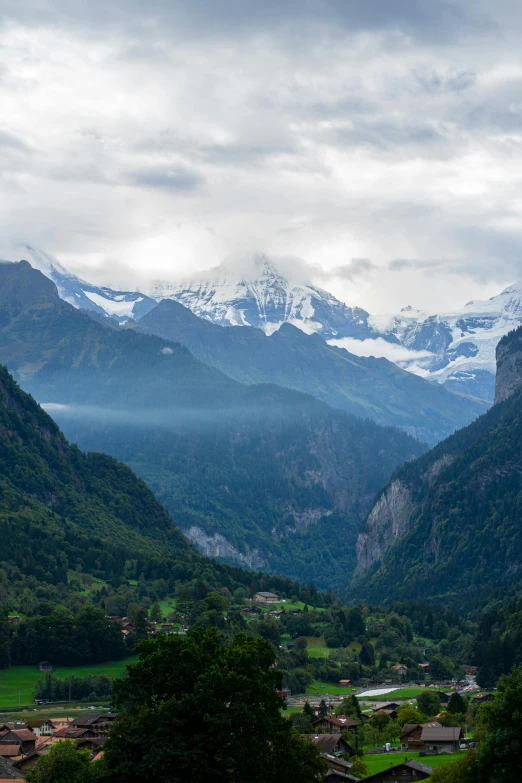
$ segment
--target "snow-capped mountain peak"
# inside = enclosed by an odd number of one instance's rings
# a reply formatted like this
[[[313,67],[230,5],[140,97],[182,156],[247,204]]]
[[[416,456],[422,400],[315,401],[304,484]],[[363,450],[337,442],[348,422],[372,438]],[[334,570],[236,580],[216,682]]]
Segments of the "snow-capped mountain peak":
[[[229,262],[193,276],[182,283],[158,281],[142,292],[114,290],[108,287],[95,286],[71,274],[52,256],[27,246],[28,260],[54,281],[62,298],[77,307],[96,311],[120,322],[139,318],[154,307],[157,301],[167,298],[180,302],[198,316],[221,326],[254,326],[270,335],[284,323],[290,323],[307,333],[317,333],[326,340],[342,346],[344,338],[351,338],[343,344],[353,353],[364,355],[387,356],[405,369],[458,391],[492,401],[494,394],[495,356],[496,345],[503,335],[522,324],[522,283],[516,282],[491,299],[470,301],[458,311],[444,314],[429,314],[409,305],[397,313],[372,315],[360,308],[350,308],[330,293],[308,282],[293,279],[276,261],[262,254],[234,263]]]

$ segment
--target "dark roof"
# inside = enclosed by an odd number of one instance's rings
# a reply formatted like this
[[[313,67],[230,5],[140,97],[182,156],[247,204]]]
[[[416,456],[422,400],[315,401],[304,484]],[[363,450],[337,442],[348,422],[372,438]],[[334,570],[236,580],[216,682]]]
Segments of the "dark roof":
[[[349,728],[360,726],[360,723],[351,718],[344,716],[325,716],[315,719],[313,722],[314,725],[324,720],[327,720],[334,725],[340,728],[350,727]]]
[[[31,730],[24,728],[26,729],[14,729],[9,731],[8,734],[13,734],[21,740],[24,741],[36,741],[36,736]]]
[[[22,780],[20,773],[8,760],[0,757],[0,780]]]
[[[403,761],[386,769],[364,778],[365,783],[373,779],[377,779],[383,776],[384,773],[388,772],[393,769],[396,769],[402,766],[405,766],[416,771],[423,772],[429,775],[434,771],[432,767],[417,761],[413,760],[409,760],[407,761]]]
[[[404,725],[401,733],[401,737],[410,732],[418,728],[429,728],[427,727],[435,728],[439,728],[443,726],[440,723],[435,721],[436,722],[432,722],[421,724],[406,724]]]
[[[79,738],[89,730],[85,727],[72,727],[68,726],[70,727],[65,727],[54,732],[54,737],[59,738],[75,739]]]
[[[345,773],[338,770],[335,770],[330,768],[327,772],[325,778],[327,780],[335,782],[336,781],[352,781],[358,783],[360,778]]]
[[[264,597],[273,597],[277,598],[278,596],[275,594],[271,592],[267,592],[259,591],[255,594],[258,595],[260,595]]]
[[[301,735],[310,740],[319,747],[322,753],[331,753],[338,748],[337,747],[340,741],[344,739],[341,734],[321,734],[317,735]]]
[[[421,737],[421,741],[458,741],[462,734],[462,729],[459,727],[429,727],[429,726],[423,729]]]
[[[90,714],[84,714],[73,720],[71,725],[77,727],[88,727],[92,725],[99,719],[114,720],[117,716],[117,714],[107,713],[102,714],[98,713],[94,713]]]

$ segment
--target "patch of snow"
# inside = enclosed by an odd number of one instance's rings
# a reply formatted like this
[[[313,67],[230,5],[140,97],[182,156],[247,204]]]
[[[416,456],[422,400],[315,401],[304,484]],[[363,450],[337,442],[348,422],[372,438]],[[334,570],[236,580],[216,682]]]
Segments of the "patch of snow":
[[[143,300],[143,297],[139,297],[132,301],[116,301],[109,299],[90,291],[84,291],[85,294],[92,302],[100,307],[109,315],[125,316],[132,317],[134,305]]]

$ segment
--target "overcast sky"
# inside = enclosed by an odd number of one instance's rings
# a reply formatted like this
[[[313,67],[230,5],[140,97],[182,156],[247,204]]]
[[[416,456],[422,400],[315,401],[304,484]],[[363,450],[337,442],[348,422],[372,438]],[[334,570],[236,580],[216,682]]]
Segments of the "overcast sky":
[[[296,267],[341,298],[377,313],[410,304],[433,311],[453,309],[472,298],[488,297],[522,276],[522,7],[512,0],[116,0],[1,0],[0,11],[0,255],[14,259],[21,256],[20,246],[28,242],[58,257],[70,269],[98,282],[178,277],[256,252],[296,258]]]

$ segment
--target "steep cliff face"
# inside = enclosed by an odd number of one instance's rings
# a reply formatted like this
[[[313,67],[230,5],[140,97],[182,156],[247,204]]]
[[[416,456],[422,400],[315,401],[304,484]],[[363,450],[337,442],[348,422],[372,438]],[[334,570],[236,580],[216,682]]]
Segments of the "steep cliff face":
[[[497,363],[497,369],[495,389],[495,404],[505,400],[522,387],[522,327],[507,335],[500,342],[497,347],[496,355]]]
[[[399,536],[403,534],[407,528],[413,507],[413,502],[410,489],[399,480],[394,480],[388,486],[371,511],[362,530],[359,534],[357,542],[357,563],[356,576],[365,571],[382,558],[387,550]]]

